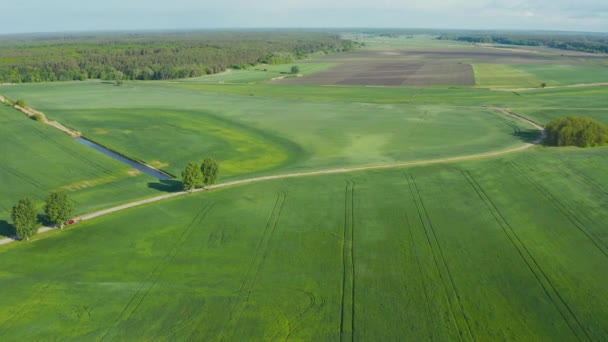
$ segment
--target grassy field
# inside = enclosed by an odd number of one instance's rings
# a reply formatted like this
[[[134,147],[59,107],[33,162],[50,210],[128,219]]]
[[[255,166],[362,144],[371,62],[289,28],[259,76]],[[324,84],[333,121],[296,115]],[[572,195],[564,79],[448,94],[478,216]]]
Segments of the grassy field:
[[[258,83],[272,80],[277,78],[294,77],[291,73],[291,67],[297,65],[299,69],[299,74],[304,75],[310,75],[327,69],[333,66],[333,64],[327,63],[313,63],[305,60],[303,61],[297,61],[291,64],[271,65],[259,65],[248,69],[232,70],[217,74],[194,78],[184,79],[183,82],[192,82],[209,84],[252,83]]]
[[[81,213],[110,206],[156,192],[148,187],[148,182],[154,182],[153,178],[143,175],[133,174],[131,169],[111,159],[96,153],[74,141],[66,135],[51,127],[27,118],[21,113],[4,105],[0,105],[0,134],[2,141],[0,159],[0,185],[2,192],[0,199],[0,236],[13,235],[13,229],[8,223],[12,206],[22,197],[28,196],[40,202],[44,200],[50,191],[67,191],[70,197],[74,200],[77,212]]]
[[[604,83],[608,82],[608,67],[591,67],[567,65],[516,65],[494,64],[474,64],[476,84],[480,87],[499,88],[527,87],[534,88],[540,88],[542,82],[549,86],[571,85],[590,83]]]
[[[43,337],[93,339],[302,340],[338,340],[340,335],[365,340],[439,339],[492,340],[601,340],[606,334],[608,273],[603,271],[608,253],[608,233],[605,228],[608,183],[603,176],[608,169],[607,150],[542,149],[506,158],[460,164],[274,181],[186,197],[101,218],[22,246],[2,247],[0,262],[2,292],[12,294],[0,297],[0,332],[2,339],[39,339]],[[24,258],[39,260],[36,264],[23,265]]]
[[[34,107],[46,112],[48,116],[80,131],[86,136],[118,151],[162,168],[178,175],[188,162],[200,160],[209,155],[215,156],[225,168],[224,179],[285,171],[296,171],[349,166],[384,164],[396,162],[453,156],[490,151],[514,146],[531,137],[514,135],[515,131],[527,132],[532,128],[484,108],[434,105],[378,104],[347,102],[337,96],[331,101],[325,101],[211,94],[195,91],[200,84],[149,84],[129,83],[121,87],[91,82],[66,84],[60,86],[38,85],[12,86],[0,90],[14,97],[27,96]],[[302,88],[301,95],[306,96],[309,88]],[[107,98],[112,98],[112,108],[108,108]],[[284,87],[270,86],[279,91]]]
[[[608,334],[608,273],[605,266],[608,256],[608,147],[590,149],[537,147],[523,152],[465,162],[275,180],[193,194],[118,212],[36,237],[33,242],[0,245],[0,340],[202,340],[206,341],[279,340],[335,341],[340,340],[455,340],[474,341],[603,340]],[[605,62],[571,53],[563,57],[553,51],[515,51],[433,40],[427,37],[371,38],[369,49],[347,54],[320,57],[299,65],[303,73],[344,73],[338,76],[362,79],[368,70],[420,65],[405,78],[423,80],[430,88],[346,86],[266,82],[291,66],[266,66],[267,70],[243,70],[196,79],[167,82],[126,82],[120,87],[98,81],[0,86],[0,94],[13,99],[24,98],[31,106],[108,147],[177,175],[186,163],[213,156],[221,162],[221,182],[257,176],[468,155],[518,146],[539,136],[532,128],[495,112],[490,107],[506,107],[541,124],[564,115],[589,115],[608,124],[608,87],[599,86],[507,91],[482,89],[597,82],[604,74],[593,72]],[[89,212],[137,198],[179,189],[179,181],[160,182],[143,175],[129,175],[131,170],[70,140],[70,138],[7,107],[0,107],[2,146],[0,178],[7,195],[0,198],[0,229],[7,231],[8,208],[22,195],[42,200],[49,190],[68,189],[80,212]],[[442,73],[456,82],[469,64],[475,67],[477,86],[436,86]]]

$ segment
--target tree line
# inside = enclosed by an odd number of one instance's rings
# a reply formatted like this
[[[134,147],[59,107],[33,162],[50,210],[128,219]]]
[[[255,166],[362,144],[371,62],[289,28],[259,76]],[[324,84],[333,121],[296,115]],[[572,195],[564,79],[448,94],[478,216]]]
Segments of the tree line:
[[[53,34],[41,36],[20,35],[0,37],[0,83],[44,82],[94,79],[113,80],[161,80],[194,77],[221,72],[229,68],[245,68],[259,63],[276,64],[288,63],[316,52],[335,52],[352,50],[357,45],[349,40],[342,39],[335,33],[293,31],[260,31],[246,32],[230,31],[226,32],[204,31],[198,32],[164,33],[135,33],[84,35],[65,35]]]
[[[569,146],[590,147],[608,145],[608,127],[590,117],[579,117],[568,117],[555,119],[548,123],[545,127],[547,135],[547,143],[556,146]]]
[[[459,33],[449,33],[440,35],[437,39],[444,40],[452,40],[476,43],[486,43],[512,45],[531,46],[543,46],[565,50],[570,50],[595,53],[608,53],[608,36],[596,34],[551,33],[497,33],[491,34],[475,32],[465,34]]]

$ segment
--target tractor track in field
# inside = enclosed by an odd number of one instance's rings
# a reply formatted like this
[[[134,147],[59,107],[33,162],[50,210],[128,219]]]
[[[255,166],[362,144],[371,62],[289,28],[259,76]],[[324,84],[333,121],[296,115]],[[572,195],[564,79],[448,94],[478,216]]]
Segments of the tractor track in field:
[[[460,299],[460,295],[454,281],[438,238],[435,229],[425,205],[416,182],[412,174],[409,174],[407,178],[409,188],[415,204],[421,224],[423,229],[440,279],[448,302],[451,315],[458,330],[460,339],[465,341],[465,334],[468,340],[476,341],[475,337],[472,332],[465,310]],[[456,316],[456,311],[460,311],[460,315]]]
[[[417,244],[415,243],[415,239],[411,223],[407,211],[404,210],[404,214],[411,241],[411,247],[415,256],[417,267],[419,272],[424,294],[425,304],[426,310],[428,317],[431,326],[435,326],[435,321],[432,314],[431,309],[431,301],[429,297],[428,290],[428,286],[425,277],[426,272],[424,272],[420,260]],[[429,340],[433,340],[433,336],[431,335]],[[405,178],[407,176],[404,174]],[[406,278],[406,275],[403,277]]]
[[[181,233],[175,242],[171,245],[163,258],[154,269],[147,277],[146,281],[131,297],[120,313],[112,326],[106,330],[100,339],[100,342],[106,339],[113,339],[120,329],[120,325],[130,319],[140,306],[153,288],[157,283],[165,268],[170,263],[180,250],[179,248],[195,226],[200,225],[215,204],[213,203],[207,203],[200,209],[192,220]]]
[[[295,315],[291,318],[288,318],[285,312],[277,305],[282,314],[285,318],[287,327],[287,331],[285,336],[281,340],[279,337],[282,331],[280,328],[268,341],[275,341],[280,340],[284,341],[289,339],[294,332],[304,323],[304,318],[311,310],[311,309],[317,305],[317,299],[315,295],[310,291],[302,289],[293,289],[292,291],[296,292],[300,292],[304,294],[308,297],[309,301],[308,305],[299,313]],[[321,307],[325,304],[325,300],[321,297],[321,304],[318,306]],[[279,290],[275,290],[278,292]]]
[[[355,182],[349,180],[346,185],[345,194],[345,206],[344,223],[342,243],[342,276],[340,330],[340,341],[354,341],[355,325],[355,277],[354,254],[354,202]]]
[[[507,237],[537,281],[550,301],[555,307],[562,317],[571,331],[578,340],[581,341],[581,336],[585,336],[588,340],[592,340],[586,331],[578,318],[574,313],[545,272],[510,224],[486,192],[469,171],[461,171],[464,177],[493,217]]]
[[[550,190],[543,186],[523,169],[512,161],[509,165],[513,168],[547,200],[560,212],[564,215],[566,219],[572,223],[581,233],[587,237],[604,256],[608,258],[608,245],[599,237],[594,233],[581,221],[576,214],[572,212],[569,208],[560,201],[558,197],[553,194]]]
[[[281,191],[277,195],[273,208],[269,215],[268,219],[261,237],[255,250],[253,258],[241,283],[238,290],[235,302],[232,306],[229,317],[222,328],[220,334],[220,340],[234,340],[234,335],[244,312],[252,294],[256,283],[261,266],[267,256],[268,249],[272,238],[277,227],[287,196],[285,192]],[[225,336],[227,334],[230,336]]]
[[[540,137],[531,143],[525,143],[519,146],[507,149],[500,150],[467,155],[405,162],[400,162],[389,164],[338,168],[304,172],[282,174],[257,177],[233,181],[209,186],[191,191],[184,191],[171,193],[159,196],[136,201],[91,213],[82,215],[74,219],[76,222],[87,220],[147,204],[194,193],[230,187],[273,180],[323,175],[348,173],[372,170],[380,170],[416,166],[421,166],[457,162],[495,157],[522,151],[529,149],[541,143],[546,138],[546,133],[543,127],[533,121],[502,107],[484,107],[506,116],[513,118],[526,123],[532,126],[541,132]],[[0,245],[8,244],[17,240],[14,237],[0,240]],[[39,233],[46,232],[55,228],[53,227],[40,227]]]
[[[560,165],[557,166],[567,172],[571,172],[579,177],[582,181],[584,183],[590,186],[599,192],[605,194],[603,195],[608,195],[608,191],[602,185],[598,183],[590,177],[575,167],[573,165],[562,160]]]

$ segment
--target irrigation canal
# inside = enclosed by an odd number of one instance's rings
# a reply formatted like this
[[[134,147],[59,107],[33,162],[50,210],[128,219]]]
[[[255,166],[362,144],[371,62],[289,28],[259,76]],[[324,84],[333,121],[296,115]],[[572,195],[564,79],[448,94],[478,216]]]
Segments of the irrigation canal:
[[[174,178],[168,174],[156,169],[137,161],[133,160],[100,145],[92,141],[82,137],[79,137],[74,139],[84,145],[92,148],[99,152],[100,152],[135,169],[160,180],[170,180]]]

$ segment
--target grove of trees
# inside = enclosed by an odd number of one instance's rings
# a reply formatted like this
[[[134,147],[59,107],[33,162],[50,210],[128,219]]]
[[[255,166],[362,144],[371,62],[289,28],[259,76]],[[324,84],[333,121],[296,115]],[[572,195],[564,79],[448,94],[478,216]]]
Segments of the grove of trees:
[[[11,218],[16,231],[17,238],[24,240],[28,240],[38,232],[39,225],[38,216],[35,203],[32,199],[26,197],[18,201],[11,211]],[[45,203],[44,210],[48,220],[53,223],[63,228],[64,224],[70,219],[74,211],[74,206],[72,202],[64,192],[51,192]]]
[[[557,146],[568,146],[591,147],[604,145],[608,145],[608,126],[605,125],[589,117],[566,117],[556,119],[548,123],[545,127],[547,134],[547,144]]]
[[[335,33],[284,30],[280,31],[251,31],[247,32],[231,31],[208,31],[172,33],[61,34],[1,36],[0,44],[0,83],[15,83],[101,79],[115,82],[118,86],[124,80],[161,80],[194,77],[221,72],[229,68],[245,68],[259,63],[276,64],[288,63],[316,52],[333,52],[351,50],[356,46],[352,41],[342,39]]]
[[[192,162],[188,164],[182,174],[182,183],[184,190],[191,191],[201,186],[215,184],[219,175],[219,164],[214,158],[207,158],[200,164]]]

